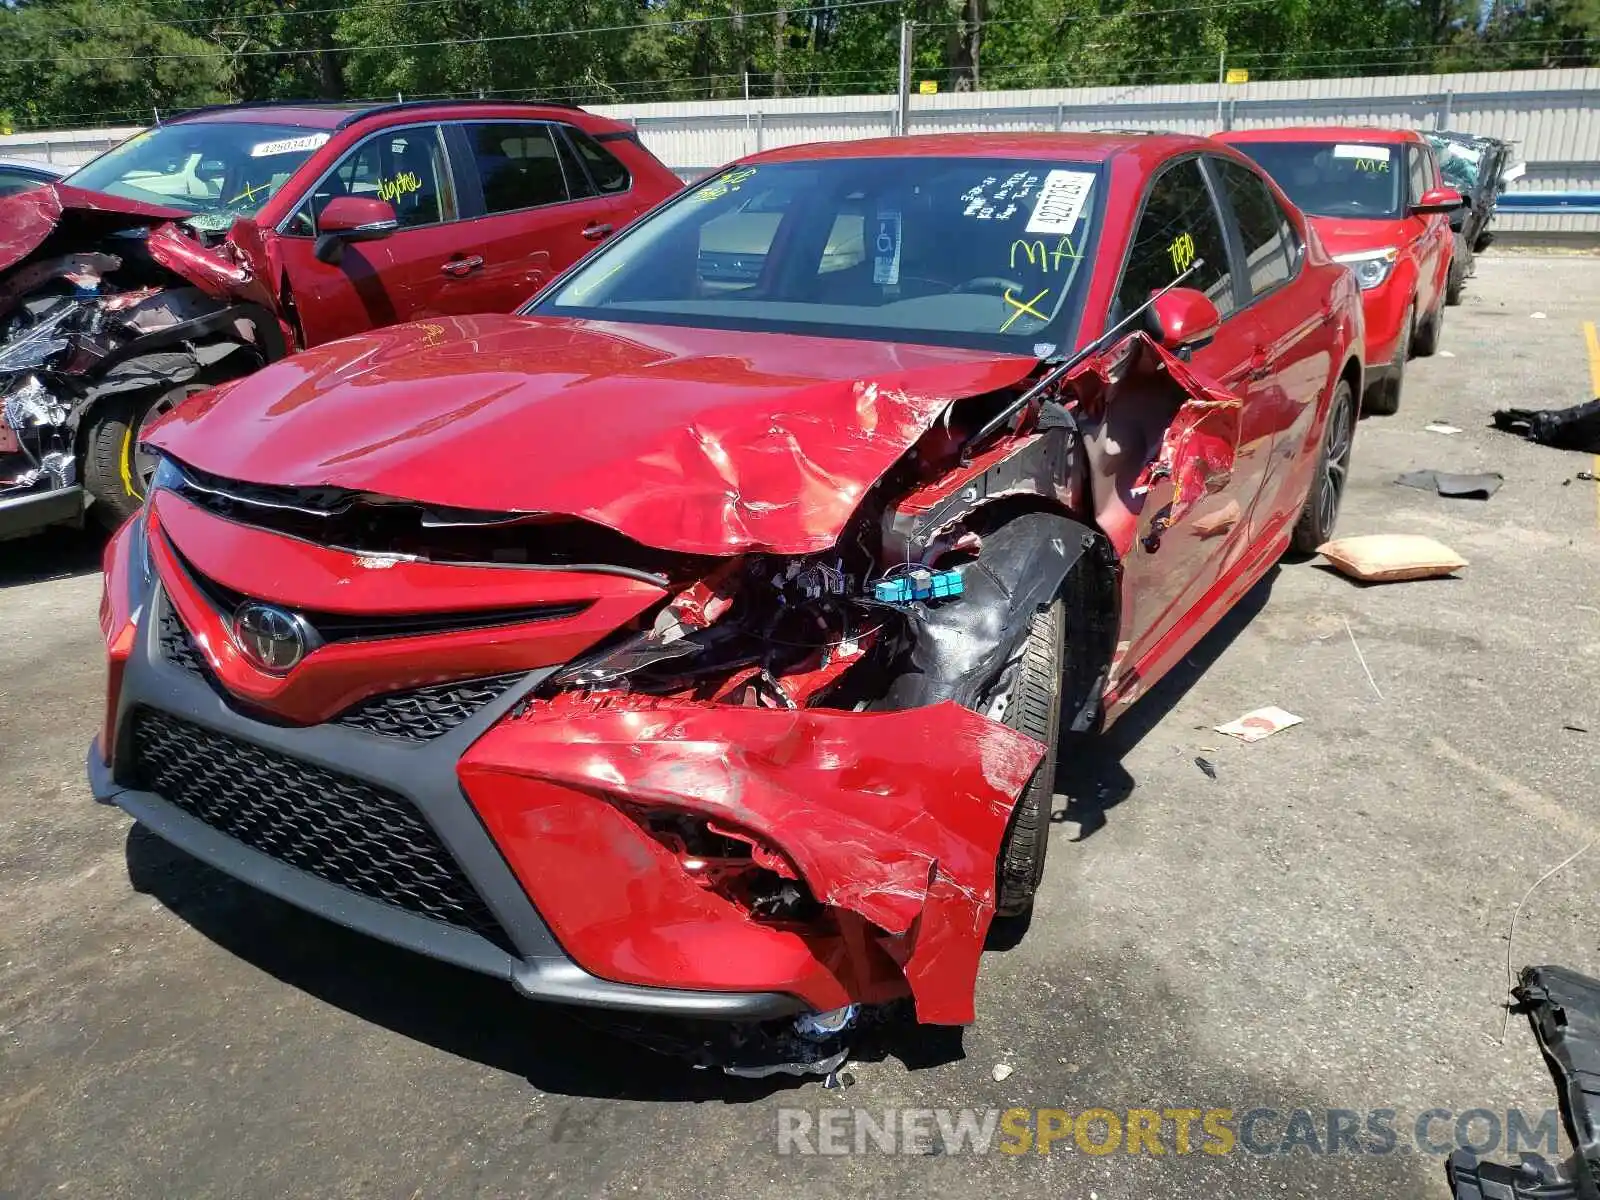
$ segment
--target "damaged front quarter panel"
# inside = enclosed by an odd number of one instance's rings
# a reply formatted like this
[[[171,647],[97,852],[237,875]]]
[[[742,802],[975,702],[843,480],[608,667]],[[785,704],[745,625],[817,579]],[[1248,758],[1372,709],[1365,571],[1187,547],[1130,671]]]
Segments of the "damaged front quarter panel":
[[[924,1023],[970,1023],[979,955],[994,909],[995,861],[1013,805],[1043,754],[1039,743],[951,702],[894,714],[748,708],[595,693],[535,703],[479,740],[458,768],[468,795],[562,944],[585,968],[608,978],[649,985],[734,988],[758,979],[770,988],[774,964],[787,963],[795,991],[820,1010],[854,1001],[888,963],[898,964]],[[819,905],[869,921],[866,939],[848,922],[820,946],[781,920],[767,922],[695,881],[692,864],[645,831],[632,812],[687,813],[738,830],[789,864]]]

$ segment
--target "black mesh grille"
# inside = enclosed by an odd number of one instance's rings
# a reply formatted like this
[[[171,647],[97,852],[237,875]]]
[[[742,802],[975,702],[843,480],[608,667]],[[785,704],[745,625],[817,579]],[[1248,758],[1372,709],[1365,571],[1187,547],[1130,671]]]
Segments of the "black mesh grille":
[[[507,937],[436,835],[410,803],[393,792],[209,730],[163,713],[139,709],[131,724],[135,786],[154,792],[219,831],[256,850],[334,884],[418,914],[472,930],[510,949]]]
[[[420,741],[432,739],[456,727],[485,705],[499,697],[523,676],[516,673],[429,686],[372,697],[336,718],[338,724],[385,736]]]
[[[184,625],[168,601],[163,600],[161,604],[158,635],[162,653],[166,660],[195,673],[204,675],[208,673],[205,661]]]

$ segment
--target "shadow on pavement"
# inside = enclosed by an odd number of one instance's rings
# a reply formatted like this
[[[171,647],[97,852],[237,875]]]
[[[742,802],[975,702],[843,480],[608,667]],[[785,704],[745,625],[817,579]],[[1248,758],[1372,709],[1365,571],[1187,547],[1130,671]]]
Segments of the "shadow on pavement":
[[[750,1081],[691,1066],[687,1060],[644,1050],[659,1029],[596,1010],[571,1009],[524,999],[504,982],[406,951],[314,916],[234,880],[135,824],[126,839],[125,859],[133,888],[154,898],[215,944],[285,983],[366,1020],[460,1057],[520,1076],[547,1093],[640,1100],[749,1102],[817,1080],[783,1076]],[[939,1065],[960,1057],[960,1030],[891,1028],[852,1052],[853,1062],[896,1056],[910,1070]],[[676,1039],[694,1031],[685,1022],[664,1027]]]
[[[0,542],[0,589],[43,582],[47,580],[79,576],[99,571],[106,537],[98,528],[75,529],[58,527],[30,537]]]
[[[1275,564],[1217,623],[1192,650],[1126,712],[1105,735],[1067,741],[1059,754],[1055,792],[1068,803],[1052,813],[1053,822],[1074,822],[1080,827],[1076,841],[1083,841],[1107,825],[1106,813],[1129,797],[1137,784],[1121,761],[1156,726],[1264,608],[1282,568]]]

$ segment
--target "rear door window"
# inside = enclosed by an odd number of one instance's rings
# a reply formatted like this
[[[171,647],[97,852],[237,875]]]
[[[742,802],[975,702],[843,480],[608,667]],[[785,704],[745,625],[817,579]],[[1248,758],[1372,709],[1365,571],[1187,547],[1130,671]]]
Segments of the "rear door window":
[[[365,140],[347,154],[332,171],[317,184],[313,193],[292,217],[285,232],[302,236],[315,236],[317,218],[330,200],[348,194],[385,200],[394,207],[401,230],[457,219],[457,207],[440,128],[432,124],[382,131]]]
[[[566,126],[566,131],[578,153],[583,159],[596,186],[601,193],[610,194],[626,191],[632,182],[627,167],[588,134],[572,126]]]
[[[528,122],[498,122],[468,125],[466,131],[482,190],[484,209],[487,214],[503,213],[563,202],[571,198],[551,125]]]
[[[1253,297],[1261,296],[1287,280],[1292,272],[1290,249],[1294,239],[1292,225],[1262,178],[1246,166],[1226,159],[1212,158],[1238,229],[1251,293]]]
[[[1206,293],[1224,317],[1236,308],[1232,274],[1220,219],[1197,158],[1190,158],[1166,168],[1152,186],[1123,273],[1114,320],[1118,320],[1147,301],[1152,292],[1166,286],[1197,262],[1202,264],[1184,285]]]

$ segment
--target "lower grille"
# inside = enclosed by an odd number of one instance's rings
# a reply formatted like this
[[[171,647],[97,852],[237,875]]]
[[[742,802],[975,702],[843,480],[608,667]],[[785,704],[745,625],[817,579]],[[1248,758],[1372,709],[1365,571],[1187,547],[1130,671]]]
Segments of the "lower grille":
[[[431,740],[456,727],[484,706],[501,696],[522,677],[522,672],[422,687],[376,696],[360,703],[336,718],[338,724],[379,735],[417,741]]]
[[[134,714],[131,727],[135,786],[156,793],[203,822],[247,846],[326,881],[417,914],[471,930],[511,950],[509,939],[441,842],[411,803],[393,792],[206,729],[163,713],[142,709]]]

